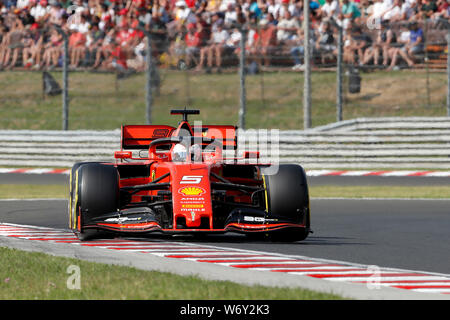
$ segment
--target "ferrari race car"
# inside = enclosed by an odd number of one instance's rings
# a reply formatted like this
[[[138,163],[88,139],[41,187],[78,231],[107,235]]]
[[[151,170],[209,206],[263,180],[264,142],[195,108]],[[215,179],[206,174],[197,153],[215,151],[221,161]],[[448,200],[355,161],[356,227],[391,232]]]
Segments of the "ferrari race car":
[[[170,234],[195,234],[237,232],[258,238],[268,238],[275,241],[297,241],[305,239],[311,231],[308,187],[305,172],[300,165],[280,164],[275,172],[269,171],[270,164],[250,163],[241,160],[260,157],[258,152],[244,152],[243,157],[237,157],[237,128],[233,126],[219,125],[195,126],[188,122],[188,115],[199,114],[198,110],[172,110],[170,114],[182,114],[182,119],[177,128],[164,125],[133,125],[121,126],[121,150],[115,152],[115,163],[87,162],[76,163],[72,168],[70,176],[69,227],[81,241],[102,237],[105,232],[130,236],[139,236],[154,232]],[[234,156],[229,158],[224,157],[224,150],[234,150]]]

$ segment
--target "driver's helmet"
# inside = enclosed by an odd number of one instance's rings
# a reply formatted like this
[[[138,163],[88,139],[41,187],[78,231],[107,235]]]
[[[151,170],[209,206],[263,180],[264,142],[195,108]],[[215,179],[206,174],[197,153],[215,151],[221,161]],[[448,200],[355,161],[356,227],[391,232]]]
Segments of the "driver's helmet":
[[[187,147],[182,144],[176,144],[173,149],[172,152],[172,161],[180,162],[184,162],[186,161],[187,153]]]
[[[190,148],[190,152],[192,161],[198,162],[202,160],[202,149],[200,145],[198,144],[193,144]]]

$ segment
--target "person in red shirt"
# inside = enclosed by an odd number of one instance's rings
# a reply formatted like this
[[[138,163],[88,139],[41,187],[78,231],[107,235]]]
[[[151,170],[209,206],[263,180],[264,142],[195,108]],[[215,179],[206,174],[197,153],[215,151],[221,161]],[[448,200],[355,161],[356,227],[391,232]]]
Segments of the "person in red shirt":
[[[127,21],[123,20],[120,25],[120,28],[118,32],[116,37],[116,41],[122,48],[126,53],[129,56],[131,56],[134,49],[136,47],[140,40],[138,31],[130,27]]]
[[[188,67],[191,65],[191,61],[193,61],[197,64],[197,55],[199,54],[200,50],[199,48],[201,43],[201,34],[202,30],[198,30],[194,23],[190,23],[187,27],[188,32],[187,33],[185,37],[185,41],[186,47],[185,51],[186,57],[186,64]],[[200,27],[201,29],[201,23],[200,25],[199,23]]]
[[[77,68],[79,65],[81,61],[82,57],[84,57],[86,52],[86,38],[84,34],[80,32],[76,31],[71,34],[69,38],[69,49],[70,63],[71,61],[70,67],[73,68]]]
[[[263,65],[267,67],[270,65],[271,56],[272,56],[275,50],[277,45],[276,32],[276,25],[270,24],[268,20],[263,19],[260,23],[261,28],[260,29],[260,53]]]
[[[111,64],[112,66],[120,71],[123,71],[127,69],[127,61],[126,63],[127,58],[127,54],[126,52],[120,44],[116,44],[118,45],[113,49],[111,55],[113,59]]]

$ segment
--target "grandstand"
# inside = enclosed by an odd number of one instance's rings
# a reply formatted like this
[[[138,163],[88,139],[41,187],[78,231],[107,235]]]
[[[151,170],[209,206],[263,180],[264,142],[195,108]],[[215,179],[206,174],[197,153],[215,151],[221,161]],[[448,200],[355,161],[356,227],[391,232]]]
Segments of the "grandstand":
[[[54,26],[61,28],[68,36],[70,69],[75,70],[105,70],[130,69],[138,71],[145,70],[147,61],[145,31],[151,36],[152,54],[161,67],[181,67],[199,71],[208,71],[237,65],[242,31],[245,30],[247,61],[262,68],[288,67],[295,71],[302,71],[304,47],[303,38],[303,0],[110,0],[39,0],[1,0],[0,5],[0,67],[5,70],[15,69],[50,70],[62,66],[63,36]],[[429,68],[446,68],[446,38],[450,9],[448,0],[354,0],[314,0],[310,2],[313,61],[316,68],[333,66],[336,62],[336,43],[338,26],[344,29],[344,63],[390,70],[402,67],[421,68],[427,60]]]

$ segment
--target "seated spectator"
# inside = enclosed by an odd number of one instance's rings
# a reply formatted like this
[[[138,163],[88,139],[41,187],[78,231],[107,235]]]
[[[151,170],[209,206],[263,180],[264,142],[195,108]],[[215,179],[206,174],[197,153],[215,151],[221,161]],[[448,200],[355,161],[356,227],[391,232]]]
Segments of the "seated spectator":
[[[318,11],[318,16],[323,19],[332,18],[332,17],[336,19],[337,19],[340,13],[340,8],[338,0],[326,0],[324,4],[322,5]]]
[[[97,52],[101,47],[105,36],[105,32],[99,29],[99,23],[93,23],[89,31],[86,35],[86,53],[84,61],[84,65],[91,66],[95,63],[95,59]]]
[[[355,3],[355,2],[347,0],[342,0],[341,14],[340,12],[339,17],[339,19],[343,22],[343,26],[346,30],[349,23],[349,21],[356,21],[356,23],[358,19],[361,15],[361,13],[358,7]]]
[[[231,3],[229,3],[225,12],[224,17],[224,23],[226,28],[230,28],[231,27],[237,23],[238,11],[236,11],[233,4]]]
[[[2,69],[4,64],[4,60],[6,53],[8,49],[9,38],[8,29],[5,25],[1,24],[0,25],[0,69]]]
[[[388,61],[391,56],[392,46],[396,44],[397,40],[395,34],[390,27],[388,21],[384,20],[380,26],[380,30],[378,30],[377,38],[370,48],[367,49],[364,56],[363,63],[365,65],[369,63],[373,58],[374,65],[378,66],[380,62],[380,57],[382,53],[383,60],[382,63],[384,67],[388,67]]]
[[[298,71],[303,71],[304,65],[303,66],[302,61],[304,58],[305,49],[304,40],[304,33],[302,28],[297,29],[297,37],[295,43],[295,44],[290,50],[291,55],[294,61],[294,65],[291,70]],[[311,38],[311,42],[312,46],[314,44],[314,40],[312,39]],[[311,34],[313,34],[312,31]]]
[[[260,45],[261,39],[260,34],[257,27],[257,19],[256,15],[250,16],[249,26],[249,30],[246,37],[245,49],[246,59],[246,63],[250,65],[251,73],[256,73],[258,68],[260,64]],[[240,55],[240,47],[234,52],[238,55]]]
[[[185,26],[181,24],[177,25],[177,26],[168,49],[168,54],[162,53],[161,58],[162,62],[168,66],[174,66],[178,65],[179,61],[184,60],[185,48],[185,43],[186,33]]]
[[[450,7],[450,1],[446,0],[438,0],[436,3],[437,7],[438,7],[436,12],[434,13],[433,18],[435,19],[442,18],[444,19],[449,17],[448,14]]]
[[[97,48],[96,57],[95,62],[93,66],[94,69],[98,68],[101,66],[105,66],[105,67],[109,64],[110,57],[114,48],[115,40],[115,33],[116,33],[115,29],[111,29],[105,36],[101,44],[101,46]]]
[[[276,33],[277,41],[281,44],[288,44],[286,45],[293,44],[298,38],[298,31],[300,28],[299,20],[295,17],[293,17],[289,10],[286,10],[282,19],[280,19],[277,25],[277,35]]]
[[[196,70],[202,70],[205,61],[206,59],[208,69],[206,70],[209,72],[213,65],[213,59],[219,71],[222,64],[222,56],[223,52],[226,47],[226,41],[228,40],[229,36],[228,32],[224,28],[222,19],[218,15],[214,15],[212,27],[211,26],[212,31],[211,35],[209,39],[206,43],[204,47],[200,51],[200,59],[198,64]]]
[[[344,62],[355,65],[357,60],[359,60],[359,63],[362,64],[365,51],[371,46],[372,42],[371,37],[367,34],[362,32],[361,28],[357,26],[353,26],[351,30],[348,46],[344,46],[343,58]]]
[[[401,17],[402,0],[394,0],[392,6],[390,6],[388,10],[385,11],[381,18],[382,20],[393,21],[399,20]]]
[[[49,37],[43,48],[44,51],[42,59],[43,64],[39,67],[47,67],[47,69],[51,69],[58,66],[58,60],[61,54],[62,47],[63,43],[63,38],[55,29],[51,29]]]
[[[433,0],[422,0],[422,4],[420,8],[421,13],[423,18],[430,18],[437,12],[438,8],[435,1]]]
[[[113,49],[109,57],[106,61],[105,64],[107,69],[114,71],[119,73],[124,72],[128,69],[127,64],[127,53],[120,44],[115,41],[112,41],[112,45]]]
[[[197,63],[197,56],[199,55],[201,42],[202,41],[201,37],[202,29],[198,30],[194,22],[187,25],[187,31],[185,38],[185,43],[186,47],[185,51],[186,59],[185,57],[187,67],[189,68],[192,62]],[[201,24],[198,25],[202,28]]]
[[[319,53],[322,59],[322,63],[324,63],[324,59],[325,55],[329,53],[333,53],[336,49],[335,41],[333,32],[333,28],[329,22],[325,22],[319,30],[317,39],[315,43],[315,48],[317,52],[318,53]]]
[[[290,3],[290,0],[281,0],[281,7],[280,5],[278,12],[278,16],[275,18],[279,21],[285,17],[285,12],[289,12],[291,15],[292,16],[299,16],[299,13],[294,3]]]
[[[372,14],[373,8],[373,2],[368,0],[360,0],[359,7],[360,13],[361,11],[360,22],[366,24],[369,18]]]
[[[260,24],[260,53],[262,61],[262,66],[269,67],[271,60],[271,58],[274,53],[276,49],[277,42],[276,33],[276,26],[270,23],[269,19],[273,19],[272,14],[268,14],[268,19],[264,19],[260,21],[259,26]]]
[[[268,0],[267,5],[267,13],[272,15],[276,21],[278,19],[280,7],[280,4],[274,0]]]
[[[3,67],[6,69],[11,69],[16,66],[18,60],[19,54],[21,54],[24,47],[23,40],[25,34],[25,30],[21,20],[17,18],[15,18],[12,24],[12,27],[8,35],[8,44],[5,55],[3,63]]]
[[[41,34],[37,23],[33,23],[35,24],[31,25],[25,37],[24,42],[24,47],[22,55],[23,66],[27,68],[33,67],[37,69],[40,64],[41,60],[41,54],[43,43],[43,37]]]
[[[69,67],[72,68],[76,68],[80,65],[81,59],[85,56],[86,50],[86,37],[82,32],[76,31],[72,31],[72,32],[69,37],[69,49],[70,63]]]
[[[213,57],[215,57],[215,64],[219,72],[222,65],[222,56],[224,51],[226,47],[226,42],[229,36],[228,32],[223,28],[223,22],[216,23],[216,29],[212,31],[211,39],[211,43],[209,49],[207,53],[208,61],[208,67],[211,68],[213,64]]]
[[[60,3],[56,0],[51,0],[49,1],[50,9],[48,10],[49,14],[49,23],[52,24],[62,25],[63,21],[63,16],[65,12]]]
[[[419,27],[417,22],[411,22],[409,26],[409,38],[402,47],[396,49],[393,53],[391,64],[388,70],[392,70],[393,68],[397,66],[397,62],[399,57],[403,58],[405,60],[409,67],[413,67],[415,63],[414,64],[415,55],[423,52],[424,48],[424,42],[423,31]]]

